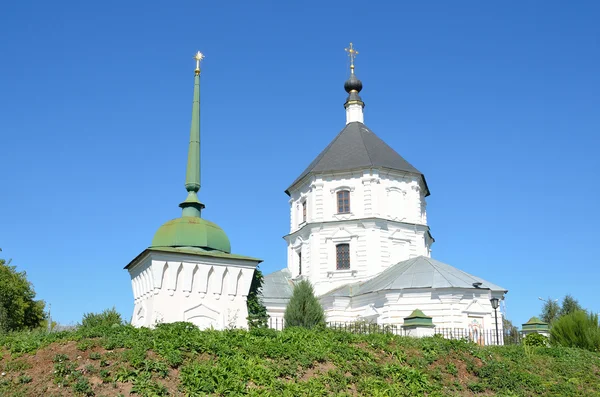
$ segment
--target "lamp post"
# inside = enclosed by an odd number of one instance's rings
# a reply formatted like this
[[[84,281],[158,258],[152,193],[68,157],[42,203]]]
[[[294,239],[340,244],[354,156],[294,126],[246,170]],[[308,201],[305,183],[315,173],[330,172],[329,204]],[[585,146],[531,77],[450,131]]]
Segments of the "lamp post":
[[[558,299],[553,299],[553,301],[550,297],[548,300],[541,298],[543,297],[538,297],[538,299],[546,303],[553,302],[558,302]]]
[[[495,312],[495,316],[496,336],[496,344],[499,345],[499,337],[498,324],[497,313],[497,309],[499,306],[499,299],[494,297],[490,299],[491,306],[492,306]]]

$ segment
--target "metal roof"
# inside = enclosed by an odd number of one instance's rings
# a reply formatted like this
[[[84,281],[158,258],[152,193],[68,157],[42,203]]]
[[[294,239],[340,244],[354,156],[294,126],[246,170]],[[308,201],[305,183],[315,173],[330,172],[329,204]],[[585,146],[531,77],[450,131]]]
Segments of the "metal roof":
[[[311,173],[318,173],[367,168],[384,168],[417,174],[422,177],[425,188],[425,196],[430,194],[423,174],[409,163],[361,122],[350,122],[342,130],[324,150],[318,155],[302,173],[288,188],[286,192],[289,196],[289,190],[304,177]]]
[[[265,300],[270,300],[289,299],[292,295],[293,289],[293,285],[291,281],[291,272],[286,268],[281,270],[265,275],[263,279],[263,283],[261,291],[262,297]]]
[[[375,277],[366,281],[343,286],[328,292],[326,296],[355,296],[385,290],[397,290],[421,288],[431,288],[436,289],[451,288],[486,289],[497,291],[508,292],[503,288],[444,263],[422,256],[399,262],[399,263],[390,267]],[[473,283],[482,283],[476,288]]]

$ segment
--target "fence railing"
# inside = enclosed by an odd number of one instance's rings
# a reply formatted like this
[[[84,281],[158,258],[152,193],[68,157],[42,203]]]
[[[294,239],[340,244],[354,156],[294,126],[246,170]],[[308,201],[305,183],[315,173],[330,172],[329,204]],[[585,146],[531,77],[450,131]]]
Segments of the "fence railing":
[[[518,332],[504,332],[500,329],[497,335],[495,329],[491,329],[451,328],[437,327],[433,328],[433,335],[439,335],[447,339],[467,340],[480,345],[498,345],[519,344],[522,338]],[[365,334],[380,333],[388,333],[401,336],[411,336],[410,331],[405,329],[400,325],[394,324],[379,324],[363,322],[328,322],[327,326],[333,329],[348,332]],[[269,327],[278,330],[283,330],[285,326],[283,319],[279,318],[269,318]]]

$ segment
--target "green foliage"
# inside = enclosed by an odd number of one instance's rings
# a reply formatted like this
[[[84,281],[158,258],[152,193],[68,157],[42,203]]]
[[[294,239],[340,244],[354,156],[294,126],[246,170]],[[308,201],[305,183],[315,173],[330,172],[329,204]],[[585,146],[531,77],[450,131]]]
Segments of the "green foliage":
[[[576,299],[569,294],[567,294],[563,299],[559,315],[560,316],[568,315],[577,311],[582,311],[583,309]]]
[[[542,308],[542,312],[540,316],[543,321],[551,325],[560,315],[561,308],[559,304],[550,298],[548,298],[545,302]]]
[[[9,372],[13,371],[18,372],[23,371],[27,369],[32,368],[32,365],[23,360],[22,360],[16,359],[18,360],[14,360],[7,362],[4,368],[5,371]]]
[[[545,336],[538,333],[531,333],[526,336],[523,340],[523,344],[527,346],[538,347],[544,347],[548,346],[548,338]]]
[[[266,327],[268,317],[266,308],[262,303],[260,299],[260,293],[264,280],[263,274],[257,266],[254,272],[249,292],[247,298],[248,320],[249,328]]]
[[[600,351],[600,328],[598,320],[598,314],[590,313],[580,310],[560,317],[553,325],[550,330],[551,340],[552,344],[568,347],[575,347],[592,351]]]
[[[446,372],[447,372],[452,375],[456,376],[458,374],[458,370],[455,364],[453,363],[448,363],[446,366]]]
[[[40,300],[35,300],[35,293],[32,285],[27,279],[25,271],[17,272],[16,267],[10,265],[10,261],[7,263],[4,259],[0,259],[0,333],[28,329],[34,329],[40,326],[47,316],[44,311],[45,303]]]
[[[110,309],[106,309],[100,313],[88,313],[84,314],[81,324],[81,328],[102,328],[107,327],[118,326],[124,324],[121,314],[117,312],[114,307]]]
[[[248,331],[234,329],[222,331],[200,330],[190,322],[159,324],[154,330],[123,325],[82,328],[58,335],[27,332],[0,336],[0,368],[8,374],[0,380],[0,395],[9,397],[38,395],[48,375],[54,378],[54,385],[46,385],[49,390],[63,390],[63,394],[84,396],[117,394],[119,389],[131,390],[132,395],[149,396],[183,395],[190,396],[369,396],[451,396],[479,394],[505,396],[571,396],[596,395],[600,387],[600,355],[585,350],[556,346],[544,348],[522,345],[482,347],[464,340],[448,340],[438,336],[418,339],[398,336],[388,333],[350,332],[328,328],[289,327],[282,331],[256,327]],[[25,345],[30,353],[47,348],[40,356],[51,356],[53,363],[41,372],[30,356],[12,357],[15,351],[22,352]],[[82,354],[76,347],[98,345]],[[112,351],[98,351],[103,346],[110,346]],[[29,362],[34,362],[35,370],[31,372]],[[94,360],[86,363],[84,356]]]
[[[313,288],[309,281],[302,279],[294,288],[292,296],[289,301],[284,314],[285,327],[292,327],[297,326],[307,328],[312,328],[317,326],[321,326],[325,324],[325,316],[323,308],[314,294]]]
[[[584,310],[576,299],[572,295],[568,294],[563,298],[562,304],[558,304],[555,300],[554,302],[550,297],[546,300],[542,309],[542,312],[540,316],[543,321],[551,325],[557,320],[561,317],[575,312]]]
[[[502,320],[502,324],[504,335],[503,339],[505,344],[517,344],[520,339],[519,331],[517,327],[513,325],[511,321],[503,317]]]
[[[75,394],[79,396],[94,396],[95,392],[94,394],[92,387],[89,382],[87,378],[80,378],[73,384],[72,388]]]
[[[33,379],[31,376],[27,375],[22,375],[18,377],[18,382],[22,384],[30,383]]]
[[[131,394],[138,394],[142,396],[150,396],[154,397],[163,396],[168,396],[168,389],[163,385],[152,379],[151,373],[145,372],[138,376],[134,379],[133,384],[131,391]]]

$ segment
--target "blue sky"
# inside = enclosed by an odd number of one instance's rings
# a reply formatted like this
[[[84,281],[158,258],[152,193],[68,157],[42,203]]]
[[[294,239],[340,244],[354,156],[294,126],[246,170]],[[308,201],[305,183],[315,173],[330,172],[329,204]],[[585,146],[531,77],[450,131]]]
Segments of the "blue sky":
[[[507,315],[518,325],[539,312],[542,305],[537,296],[559,298],[571,292],[585,307],[598,312],[598,222],[600,123],[600,3],[592,1],[460,2],[333,2],[190,2],[48,2],[23,0],[3,3],[0,15],[0,128],[3,165],[0,169],[0,255],[27,272],[39,297],[52,305],[53,318],[66,325],[80,320],[83,314],[114,306],[129,320],[133,302],[129,276],[123,267],[149,245],[160,224],[181,214],[177,205],[185,198],[184,180],[193,86],[194,52],[205,52],[202,79],[202,189],[199,196],[207,206],[202,216],[219,224],[230,236],[233,252],[263,258],[262,270],[267,273],[286,266],[285,236],[289,227],[289,205],[284,190],[345,125],[343,84],[349,72],[345,48],[351,40],[359,51],[356,70],[364,85],[365,124],[425,174],[432,194],[428,199],[428,218],[434,238],[433,257],[507,288]]]

